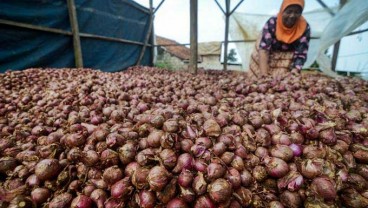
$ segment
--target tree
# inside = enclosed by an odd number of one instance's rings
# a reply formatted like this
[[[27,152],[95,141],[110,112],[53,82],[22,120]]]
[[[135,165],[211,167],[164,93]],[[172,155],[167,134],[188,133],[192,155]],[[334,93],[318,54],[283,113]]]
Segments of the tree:
[[[229,62],[236,62],[237,60],[236,56],[237,54],[235,50],[236,49],[231,49],[229,53],[228,54],[227,59],[228,57]]]

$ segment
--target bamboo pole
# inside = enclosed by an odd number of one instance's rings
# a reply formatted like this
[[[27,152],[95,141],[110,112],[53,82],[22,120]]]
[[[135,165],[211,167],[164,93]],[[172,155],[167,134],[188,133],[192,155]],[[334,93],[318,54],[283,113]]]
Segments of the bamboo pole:
[[[81,47],[80,40],[78,23],[75,5],[74,0],[67,0],[69,15],[70,23],[73,36],[73,42],[75,61],[76,67],[79,68],[83,67],[83,60]]]
[[[334,71],[335,73],[336,69],[338,56],[341,42],[341,40],[339,40],[339,41],[335,43],[333,51],[333,54],[331,66],[332,71]],[[341,8],[346,2],[346,0],[340,0],[340,10]]]
[[[147,33],[145,38],[143,47],[142,48],[141,52],[137,61],[136,65],[141,65],[141,62],[144,56],[148,42],[152,32],[153,20],[153,0],[150,0],[150,10],[149,25]]]
[[[198,64],[197,66],[198,58],[198,0],[190,0],[190,48],[191,53],[190,56],[190,60],[189,69],[192,73],[196,74],[197,72]]]
[[[225,34],[224,51],[224,68],[225,72],[227,70],[228,60],[227,54],[228,50],[228,38],[229,26],[230,10],[230,0],[226,0],[226,4],[225,11],[226,12],[225,16],[226,20],[225,27]]]
[[[0,19],[0,25],[6,25],[23,28],[40,31],[53,33],[57,34],[73,36],[72,32],[68,31],[41,26],[24,23],[19,22]],[[144,43],[119,38],[115,38],[97,35],[86,33],[79,33],[79,36],[83,38],[89,38],[103,40],[114,42],[118,42],[131,44],[140,45],[144,45]],[[146,45],[149,46],[153,46],[150,44]]]

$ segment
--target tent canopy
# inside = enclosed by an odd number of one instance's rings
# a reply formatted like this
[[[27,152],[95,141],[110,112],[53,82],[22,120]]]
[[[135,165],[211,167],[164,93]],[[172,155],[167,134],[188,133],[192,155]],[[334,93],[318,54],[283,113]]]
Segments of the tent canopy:
[[[9,69],[14,70],[20,70],[33,67],[75,67],[74,61],[73,40],[69,18],[67,0],[1,0],[0,5],[0,73]],[[148,9],[141,6],[132,0],[113,0],[109,1],[91,0],[75,0],[75,4],[79,28],[82,54],[85,67],[99,69],[103,71],[115,72],[136,64],[141,52],[143,43],[145,41],[149,28],[149,24],[150,14]],[[147,49],[140,64],[145,65],[152,65],[152,51]],[[23,23],[27,26],[32,26],[49,28],[64,32],[65,34],[56,33],[18,26]],[[110,41],[113,39],[122,39],[128,41]],[[103,37],[99,38],[87,37],[92,36]],[[150,39],[149,43],[153,43]]]

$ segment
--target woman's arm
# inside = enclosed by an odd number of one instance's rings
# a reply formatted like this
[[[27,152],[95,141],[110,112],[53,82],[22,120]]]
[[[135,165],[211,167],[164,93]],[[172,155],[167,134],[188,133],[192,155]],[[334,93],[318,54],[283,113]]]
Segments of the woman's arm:
[[[269,51],[262,49],[260,49],[259,52],[259,65],[261,73],[261,76],[266,76],[269,72]]]
[[[299,40],[299,44],[296,46],[293,58],[293,63],[291,67],[293,69],[301,70],[305,62],[306,62],[308,50],[309,49],[310,33],[310,29],[309,25],[308,25],[306,30],[302,37]]]
[[[265,24],[262,31],[262,36],[261,40],[259,44],[259,64],[261,75],[262,76],[266,76],[269,72],[269,55],[272,45],[272,41],[274,40],[275,36],[275,32],[276,26],[275,28],[276,21],[276,17],[271,17]]]

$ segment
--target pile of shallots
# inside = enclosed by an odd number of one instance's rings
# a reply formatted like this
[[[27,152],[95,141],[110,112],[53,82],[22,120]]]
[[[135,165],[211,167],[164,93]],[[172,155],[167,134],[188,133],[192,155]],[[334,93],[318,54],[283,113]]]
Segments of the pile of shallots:
[[[300,76],[288,75],[281,80],[270,78],[255,80],[247,78],[247,74],[239,72],[201,71],[195,75],[186,72],[144,67],[135,67],[120,73],[106,73],[89,69],[29,69],[22,71],[10,71],[0,75],[0,207],[47,207],[52,208],[73,207],[77,208],[98,207],[141,207],[145,208],[162,207],[172,208],[253,207],[291,208],[306,207],[346,207],[361,208],[368,207],[368,82],[354,78],[332,79],[320,73],[304,73]]]

